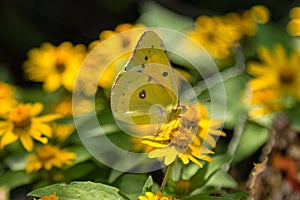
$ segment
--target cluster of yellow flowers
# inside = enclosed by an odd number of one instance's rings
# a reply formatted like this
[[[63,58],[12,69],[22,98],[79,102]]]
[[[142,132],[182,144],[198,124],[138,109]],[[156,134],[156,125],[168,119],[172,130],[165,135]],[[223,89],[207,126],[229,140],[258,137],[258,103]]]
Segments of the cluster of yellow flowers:
[[[38,141],[44,145],[39,147],[36,150],[36,155],[32,155],[28,156],[28,172],[36,171],[43,167],[48,170],[53,166],[61,166],[64,164],[70,164],[70,161],[75,158],[75,154],[58,148],[58,147],[47,144],[50,138],[57,138],[57,141],[64,141],[73,131],[73,126],[68,124],[58,124],[54,121],[63,117],[58,114],[51,114],[41,115],[44,108],[43,104],[38,102],[34,103],[26,103],[18,102],[14,97],[14,91],[13,86],[0,82],[1,97],[0,100],[1,111],[0,118],[0,149],[2,150],[10,144],[14,143],[19,139],[23,147],[30,152],[34,149],[34,141]],[[44,148],[47,148],[47,156],[43,156]]]
[[[247,36],[247,37],[255,35],[256,31],[256,23],[263,24],[269,21],[269,11],[266,7],[259,5],[254,6],[249,10],[247,10],[240,14],[238,13],[230,13],[224,16],[200,16],[196,19],[195,24],[195,29],[188,33],[189,36],[196,41],[201,45],[208,51],[210,55],[217,59],[225,59],[229,57],[232,53],[232,49],[236,46],[238,41]]]

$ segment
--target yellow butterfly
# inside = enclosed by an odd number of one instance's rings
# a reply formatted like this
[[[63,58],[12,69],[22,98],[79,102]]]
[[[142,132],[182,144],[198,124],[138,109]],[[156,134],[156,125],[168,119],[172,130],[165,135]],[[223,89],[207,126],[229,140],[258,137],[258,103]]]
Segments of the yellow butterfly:
[[[173,69],[167,56],[165,48],[161,39],[154,31],[150,30],[143,33],[131,57],[126,65],[125,69],[118,74],[113,85],[111,95],[111,107],[113,115],[117,122],[120,128],[126,129],[147,125],[151,126],[169,122],[175,117],[177,117],[180,110],[178,95],[177,81],[174,69]],[[152,131],[158,131],[157,127]]]

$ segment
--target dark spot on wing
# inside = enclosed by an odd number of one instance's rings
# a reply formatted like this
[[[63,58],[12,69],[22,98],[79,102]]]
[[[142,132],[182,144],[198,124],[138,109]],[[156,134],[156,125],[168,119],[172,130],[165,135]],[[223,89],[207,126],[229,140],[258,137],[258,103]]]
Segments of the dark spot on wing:
[[[146,98],[146,92],[147,91],[143,90],[139,92],[139,97],[142,99]]]
[[[145,68],[145,64],[142,64],[141,67],[144,68]]]
[[[163,72],[162,75],[163,77],[167,77],[168,76],[168,72]]]
[[[137,70],[137,72],[142,73],[142,70]]]
[[[151,45],[152,50],[154,47],[154,45]]]
[[[147,61],[148,60],[148,56],[145,56],[145,60]]]

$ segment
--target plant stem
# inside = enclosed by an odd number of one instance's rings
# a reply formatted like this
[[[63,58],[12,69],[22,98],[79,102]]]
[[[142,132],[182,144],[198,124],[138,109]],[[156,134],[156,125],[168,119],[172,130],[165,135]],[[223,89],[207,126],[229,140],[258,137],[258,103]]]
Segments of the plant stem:
[[[165,187],[169,176],[174,163],[175,162],[171,163],[172,164],[168,165],[167,170],[162,183],[160,188],[160,192],[164,192],[163,191]]]

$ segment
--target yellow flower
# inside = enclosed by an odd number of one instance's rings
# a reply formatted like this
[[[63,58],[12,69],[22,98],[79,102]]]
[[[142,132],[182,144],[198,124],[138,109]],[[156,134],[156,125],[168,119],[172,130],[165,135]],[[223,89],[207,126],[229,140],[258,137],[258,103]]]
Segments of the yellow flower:
[[[67,97],[66,97],[60,101],[59,102],[56,106],[54,110],[54,112],[61,115],[65,117],[69,117],[72,116],[72,98],[73,97],[69,96]]]
[[[220,59],[224,59],[231,55],[231,48],[236,44],[234,43],[241,38],[241,34],[237,31],[235,27],[230,24],[226,24],[222,18],[218,17],[201,16],[196,19],[195,24],[195,29],[188,34],[190,37],[200,44],[215,58]]]
[[[34,144],[33,139],[37,140],[45,144],[48,142],[48,138],[52,136],[52,129],[48,123],[60,117],[59,115],[51,114],[42,116],[38,116],[43,109],[43,105],[41,103],[27,104],[20,103],[15,107],[11,109],[7,117],[0,121],[0,149],[3,149],[5,146],[14,142],[19,138],[22,144],[27,151],[32,151]]]
[[[7,116],[10,108],[16,105],[17,102],[14,98],[13,100],[13,95],[14,91],[13,87],[10,85],[0,81],[0,116],[1,118]]]
[[[242,38],[242,36],[254,36],[256,33],[256,25],[252,18],[251,17],[249,11],[244,11],[244,12],[240,14],[238,13],[231,13],[227,14],[224,16],[224,20],[226,24],[230,24],[235,27],[236,31],[240,33]]]
[[[123,69],[139,39],[143,31],[143,30],[130,32],[132,34],[121,35],[117,34],[133,29],[138,28],[144,28],[144,26],[140,24],[133,25],[125,23],[125,24],[118,25],[114,31],[108,30],[102,31],[99,36],[99,40],[94,41],[89,45],[89,49],[93,49],[99,44],[103,41],[110,37],[114,36],[118,37],[114,40],[115,44],[109,44],[108,49],[111,49],[111,51],[107,51],[107,53],[104,58],[111,61],[110,66],[105,66],[106,68],[103,75],[99,78],[99,86],[106,89],[110,89],[116,76],[119,71]],[[125,51],[127,54],[120,53]]]
[[[225,136],[225,133],[217,129],[222,125],[218,121],[212,120],[207,116],[201,116],[197,126],[196,124],[197,130],[195,137],[193,133],[195,127],[186,127],[186,124],[193,123],[188,117],[192,118],[194,113],[190,112],[191,116],[187,115],[190,110],[188,109],[194,110],[191,108],[187,107],[186,110],[185,118],[179,116],[167,124],[165,124],[157,135],[147,136],[143,137],[142,143],[149,145],[155,148],[148,155],[149,158],[159,158],[163,157],[165,165],[169,165],[175,161],[179,157],[184,164],[188,164],[190,160],[200,167],[204,166],[198,161],[198,159],[210,162],[213,160],[207,155],[214,153],[209,149],[215,146],[216,142],[215,136]],[[199,104],[199,109],[205,111],[204,113],[200,111],[201,115],[206,115],[206,110],[203,106]]]
[[[74,131],[74,126],[69,124],[54,124],[53,127],[53,138],[57,140],[59,142],[64,142]]]
[[[26,168],[26,172],[29,173],[33,173],[31,172],[37,171],[42,168],[46,170],[50,170],[53,167],[61,168],[64,165],[71,165],[76,156],[76,154],[68,151],[65,149],[61,149],[57,146],[49,145],[51,144],[47,144],[36,148],[36,150],[35,155],[31,155],[27,156],[27,159],[28,163]]]
[[[251,105],[255,105],[262,106],[259,108],[269,113],[283,108],[287,108],[289,105],[288,97],[289,99],[291,97],[299,101],[300,99],[300,92],[299,88],[300,82],[300,70],[299,66],[300,62],[300,53],[296,51],[292,52],[290,56],[287,56],[282,46],[276,45],[272,51],[266,48],[261,48],[258,52],[258,56],[261,62],[250,62],[248,65],[248,72],[255,77],[249,82],[249,86],[251,90],[252,94],[251,99]]]
[[[167,196],[163,196],[161,192],[159,191],[157,192],[156,193],[156,194],[151,193],[153,192],[147,192],[146,191],[145,196],[139,196],[139,200],[176,200],[176,198],[175,197]]]
[[[250,13],[250,14],[253,20],[259,24],[264,24],[268,22],[270,17],[270,13],[267,7],[266,7],[262,5],[256,5],[252,7],[251,6]]]
[[[55,195],[57,194],[55,194],[48,196],[44,196],[38,199],[33,198],[35,199],[33,200],[59,200],[59,198]]]
[[[293,36],[300,36],[300,7],[293,7],[295,8],[291,9],[290,14],[291,21],[288,23],[287,27],[287,31]]]
[[[77,72],[82,62],[86,55],[86,49],[84,45],[78,45],[74,46],[69,42],[63,42],[57,47],[49,43],[43,43],[40,48],[35,48],[29,51],[28,56],[28,60],[24,62],[24,69],[27,76],[30,80],[44,83],[43,86],[45,91],[49,92],[53,92],[61,86],[65,87],[68,91],[72,91]]]

